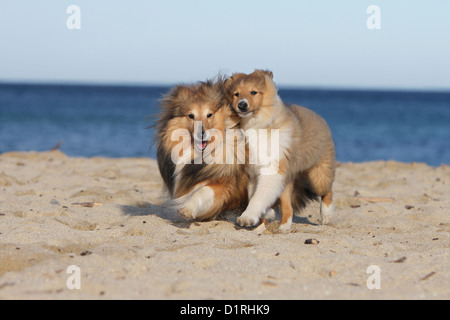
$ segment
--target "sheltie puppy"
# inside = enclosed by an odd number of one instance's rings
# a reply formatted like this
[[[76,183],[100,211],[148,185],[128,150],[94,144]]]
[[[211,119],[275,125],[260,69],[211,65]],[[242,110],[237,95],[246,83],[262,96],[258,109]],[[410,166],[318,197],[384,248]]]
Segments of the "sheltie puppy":
[[[156,124],[157,162],[167,192],[170,198],[167,204],[189,219],[204,220],[214,219],[222,211],[236,209],[246,205],[248,199],[246,190],[248,178],[243,165],[238,163],[237,159],[239,155],[237,151],[232,160],[225,161],[227,143],[226,134],[226,129],[238,129],[238,123],[240,119],[225,101],[223,93],[223,79],[220,75],[217,79],[189,85],[179,85],[172,89],[161,101],[161,112]],[[235,146],[235,139],[244,139],[239,130],[236,130],[231,142],[231,149]]]
[[[255,139],[248,137],[247,130],[253,129],[259,132],[263,129],[269,138],[276,138],[275,144],[271,144],[264,152],[270,153],[270,163],[258,161],[246,167],[250,177],[248,188],[249,202],[247,208],[237,220],[239,225],[249,227],[257,225],[264,216],[266,211],[279,200],[281,214],[280,231],[286,231],[290,229],[294,210],[302,209],[310,201],[320,196],[321,201],[320,212],[323,225],[328,223],[334,210],[332,199],[332,186],[335,174],[335,149],[330,130],[325,120],[309,109],[294,105],[285,105],[278,95],[273,78],[273,73],[269,71],[257,70],[250,74],[236,73],[226,80],[224,85],[225,95],[227,99],[240,118],[240,126],[246,133],[250,154],[254,148],[261,148],[261,143],[257,143]]]

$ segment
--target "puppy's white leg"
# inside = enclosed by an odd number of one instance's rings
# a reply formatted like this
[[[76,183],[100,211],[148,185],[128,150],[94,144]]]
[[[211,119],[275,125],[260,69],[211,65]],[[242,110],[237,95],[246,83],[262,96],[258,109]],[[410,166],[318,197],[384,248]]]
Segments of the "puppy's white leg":
[[[275,210],[273,208],[269,208],[266,212],[266,213],[261,216],[262,219],[271,220],[275,219],[276,215]]]
[[[206,213],[208,213],[214,203],[214,199],[215,195],[214,190],[208,186],[204,186],[198,190],[193,193],[192,196],[183,203],[181,208],[177,210],[181,214],[190,219],[202,219]]]
[[[330,222],[331,218],[334,213],[334,205],[332,201],[332,193],[331,191],[326,195],[321,197],[320,208],[320,212],[322,223],[323,224],[327,224]]]
[[[237,219],[237,223],[242,226],[250,227],[258,224],[262,215],[266,213],[275,202],[279,198],[284,187],[284,176],[278,174],[273,175],[260,175],[256,187],[255,191],[249,202],[248,206],[241,216]]]
[[[250,200],[253,196],[255,192],[256,186],[256,184],[255,179],[250,179],[250,181],[248,183],[247,190],[248,196],[248,200]]]

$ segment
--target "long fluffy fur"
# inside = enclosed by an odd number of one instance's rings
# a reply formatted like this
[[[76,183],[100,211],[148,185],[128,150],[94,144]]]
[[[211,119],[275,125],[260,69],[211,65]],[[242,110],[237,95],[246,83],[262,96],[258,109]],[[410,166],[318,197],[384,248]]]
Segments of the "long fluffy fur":
[[[236,160],[233,164],[202,163],[198,164],[194,163],[195,157],[199,155],[194,148],[193,129],[192,120],[188,116],[193,109],[198,115],[207,110],[214,115],[209,118],[200,119],[204,128],[219,130],[225,139],[225,129],[237,129],[239,119],[223,98],[223,78],[219,75],[217,79],[188,85],[179,85],[172,89],[161,101],[161,110],[155,127],[157,132],[156,136],[158,166],[170,199],[166,204],[178,209],[180,213],[190,218],[194,218],[198,220],[206,220],[213,219],[222,211],[229,209],[234,209],[246,204],[246,187],[248,180],[248,176],[245,172],[243,165],[239,165]],[[178,142],[171,139],[173,132],[177,129],[187,129],[191,135],[191,164],[175,165],[171,158],[172,150]],[[213,199],[195,199],[202,196],[202,192],[209,195],[213,193]],[[223,141],[209,142],[217,144],[222,143],[228,147],[231,141]],[[209,208],[199,208],[203,205]],[[203,210],[199,216],[198,210]]]

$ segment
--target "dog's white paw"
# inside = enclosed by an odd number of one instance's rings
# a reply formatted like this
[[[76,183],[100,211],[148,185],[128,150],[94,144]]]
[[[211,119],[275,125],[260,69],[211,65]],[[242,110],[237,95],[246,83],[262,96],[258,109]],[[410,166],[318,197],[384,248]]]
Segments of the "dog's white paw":
[[[278,232],[283,233],[289,233],[291,230],[291,223],[283,223],[285,224],[281,224],[278,229]]]
[[[244,211],[244,212],[237,220],[237,222],[240,226],[245,227],[251,227],[255,226],[260,223],[260,219],[258,216],[251,214],[246,211]]]
[[[190,209],[186,207],[182,207],[184,208],[180,208],[176,211],[183,216],[188,219],[193,219],[195,218],[191,210],[192,209]]]

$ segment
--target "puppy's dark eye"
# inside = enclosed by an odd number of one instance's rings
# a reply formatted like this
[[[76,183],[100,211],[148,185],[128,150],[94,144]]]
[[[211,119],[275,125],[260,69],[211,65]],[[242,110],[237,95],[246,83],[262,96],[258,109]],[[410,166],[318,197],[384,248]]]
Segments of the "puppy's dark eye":
[[[239,97],[239,93],[237,92],[233,94],[237,97]]]
[[[213,116],[212,115],[214,114],[210,113],[206,116],[209,118]]]
[[[194,119],[194,115],[193,114],[189,114],[188,116],[190,119]]]
[[[255,91],[251,91],[251,95],[253,95],[253,96],[257,94],[259,92]]]

